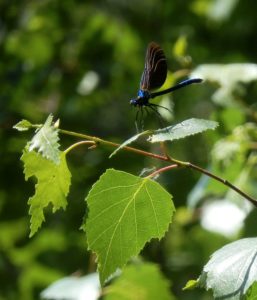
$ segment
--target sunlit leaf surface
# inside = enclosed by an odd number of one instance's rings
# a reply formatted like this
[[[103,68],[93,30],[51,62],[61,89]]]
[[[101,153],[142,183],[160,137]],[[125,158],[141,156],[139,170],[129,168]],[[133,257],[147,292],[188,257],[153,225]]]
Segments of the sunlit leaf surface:
[[[113,272],[118,268],[122,268],[131,257],[137,255],[147,242],[154,238],[161,239],[167,230],[172,218],[174,208],[171,195],[157,183],[147,178],[142,178],[120,171],[109,169],[100,178],[94,185],[87,198],[87,202],[89,210],[87,221],[84,227],[87,237],[89,249],[96,253],[101,283],[104,283]]]
[[[199,285],[212,290],[215,298],[237,300],[241,299],[253,282],[257,280],[257,238],[245,238],[229,244],[220,249],[214,253],[209,261],[205,266],[199,280]]]
[[[172,141],[178,139],[184,138],[188,136],[203,132],[209,129],[210,129],[214,130],[218,125],[218,123],[213,121],[192,118],[184,121],[175,125],[165,128],[157,130],[149,137],[149,141],[153,143],[157,142],[168,141]]]
[[[45,123],[37,132],[29,143],[29,151],[31,151],[37,149],[42,155],[44,157],[51,160],[56,163],[56,164],[60,162],[60,158],[59,143],[58,129],[56,128],[52,125],[53,118],[52,114],[51,116],[50,114]]]
[[[32,124],[27,120],[24,119],[22,120],[12,127],[15,129],[19,131],[26,131],[30,128]]]
[[[34,175],[37,179],[37,183],[35,187],[35,194],[28,201],[30,208],[29,212],[31,216],[31,231],[30,236],[34,235],[45,219],[44,216],[44,210],[50,203],[52,206],[53,213],[54,212],[61,208],[65,209],[67,202],[66,197],[69,191],[71,175],[67,166],[65,154],[61,154],[60,162],[58,165],[42,156],[34,151],[29,152],[25,150],[21,158],[24,164],[24,172],[26,180]]]

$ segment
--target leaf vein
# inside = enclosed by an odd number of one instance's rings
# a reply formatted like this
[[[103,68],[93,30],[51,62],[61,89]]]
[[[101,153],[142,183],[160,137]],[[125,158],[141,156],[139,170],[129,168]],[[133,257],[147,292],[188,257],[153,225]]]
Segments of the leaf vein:
[[[86,222],[89,224],[93,222],[99,217],[105,213],[110,209],[120,204],[130,198],[131,197],[127,197],[109,206],[104,209],[98,214]]]
[[[104,272],[106,265],[107,260],[109,255],[111,246],[117,229],[127,210],[131,203],[135,200],[136,196],[139,192],[144,184],[145,184],[145,180],[144,179],[136,191],[134,195],[128,203],[123,212],[121,216],[116,224],[112,235],[110,240],[106,254],[106,255],[103,266],[103,272]]]
[[[92,195],[91,193],[90,198],[97,196],[105,192],[121,188],[129,188],[137,185],[140,183],[135,183],[137,184],[130,185],[120,186],[116,186],[112,187],[102,190],[99,192]]]
[[[98,238],[101,238],[106,232],[107,231],[113,226],[116,224],[111,224],[111,225],[107,227],[104,231],[101,232],[101,234],[99,234],[97,238],[90,243],[90,246],[92,250],[94,244],[100,239]]]
[[[153,200],[147,188],[147,186],[145,186],[146,192],[150,200],[150,201],[153,211],[155,219],[156,227],[158,232],[158,236],[160,236],[159,224],[158,221],[156,212],[153,204]]]

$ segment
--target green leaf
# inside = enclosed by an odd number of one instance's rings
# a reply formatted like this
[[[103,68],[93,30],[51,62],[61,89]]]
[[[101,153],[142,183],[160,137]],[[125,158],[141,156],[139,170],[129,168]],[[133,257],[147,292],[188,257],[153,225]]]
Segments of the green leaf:
[[[242,299],[247,300],[257,300],[257,282],[255,281],[247,291],[247,292],[244,298]]]
[[[158,299],[165,300],[170,300],[174,299],[170,292],[168,280],[164,278],[159,269],[156,265],[148,263],[144,264],[126,266],[121,276],[110,286],[106,288],[106,293],[105,300],[133,300],[137,299],[144,300],[154,300]]]
[[[185,57],[188,44],[187,41],[187,37],[185,35],[181,35],[176,41],[173,47],[173,55],[178,58]]]
[[[189,280],[186,284],[184,288],[183,286],[183,290],[190,290],[196,288],[198,285],[198,281],[196,280]]]
[[[109,157],[110,159],[113,156],[120,150],[129,144],[135,141],[140,137],[144,135],[146,135],[150,133],[152,131],[148,130],[143,132],[142,132],[135,135],[123,142],[118,148],[113,151]]]
[[[171,126],[161,129],[155,131],[154,134],[149,137],[149,141],[153,143],[157,142],[168,141],[172,141],[178,139],[184,138],[188,136],[196,134],[207,130],[210,129],[214,130],[218,125],[218,123],[214,121],[210,121],[208,120],[191,118],[175,125]]]
[[[30,236],[34,235],[45,219],[44,216],[44,210],[51,202],[52,206],[52,211],[54,212],[61,208],[65,209],[67,202],[66,197],[69,191],[71,175],[67,166],[65,154],[61,152],[60,159],[60,163],[57,165],[53,162],[43,157],[34,151],[29,152],[25,150],[21,158],[24,164],[24,172],[26,180],[34,175],[37,179],[37,183],[35,187],[35,195],[28,200],[30,206],[31,224],[30,228],[31,230]]]
[[[28,121],[24,119],[22,120],[12,127],[15,129],[19,131],[26,131],[31,128],[32,124]]]
[[[58,130],[55,126],[52,126],[53,116],[49,115],[44,125],[39,129],[38,129],[36,133],[32,139],[29,143],[29,151],[36,149],[42,154],[42,156],[50,160],[51,160],[57,164],[60,163],[60,155],[59,146],[60,146],[58,142],[59,141]]]
[[[142,178],[120,171],[108,169],[93,186],[86,200],[89,208],[88,218],[84,227],[87,235],[88,245],[89,249],[96,253],[98,262],[98,270],[100,274],[100,280],[102,284],[106,281],[111,274],[118,268],[122,268],[132,256],[136,256],[148,241],[154,238],[161,239],[167,230],[175,209],[173,204],[171,195],[157,183],[147,178]]]
[[[245,238],[229,244],[223,247],[214,253],[209,261],[205,266],[199,280],[199,286],[204,287],[207,289],[212,289],[215,298],[220,298],[224,299],[237,300],[241,299],[253,282],[257,280],[257,270],[256,266],[257,248],[257,238]]]

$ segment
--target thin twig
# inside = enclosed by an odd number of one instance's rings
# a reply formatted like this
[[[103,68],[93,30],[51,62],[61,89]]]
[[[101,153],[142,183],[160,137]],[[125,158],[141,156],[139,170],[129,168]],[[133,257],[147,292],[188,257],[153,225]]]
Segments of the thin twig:
[[[257,207],[257,200],[248,195],[244,192],[231,183],[225,179],[223,179],[220,177],[214,174],[213,174],[206,170],[189,162],[188,161],[187,166],[188,168],[194,169],[220,182],[229,187],[236,192],[248,200],[255,206]]]
[[[172,164],[174,165],[170,165],[159,169],[155,171],[146,177],[152,178],[151,177],[157,176],[156,175],[169,170],[176,168],[180,165],[177,164]]]
[[[66,155],[68,153],[73,149],[78,146],[86,144],[87,145],[92,145],[87,149],[93,148],[91,147],[96,146],[96,142],[94,141],[82,141],[78,142],[74,144],[73,144],[64,151]]]
[[[200,167],[189,162],[180,161],[175,159],[171,157],[165,152],[165,156],[156,154],[138,149],[132,147],[126,146],[122,149],[132,152],[145,156],[165,161],[174,163],[175,164],[160,169],[152,173],[149,177],[151,177],[158,173],[160,173],[172,169],[176,167],[185,167],[193,169],[214,179],[222,183],[230,188],[248,200],[254,205],[257,206],[257,200],[248,195],[228,181]],[[115,143],[101,139],[100,138],[87,135],[69,131],[65,130],[59,129],[60,133],[61,133],[81,138],[89,140],[92,144],[92,141],[96,143],[107,145],[114,147],[119,147],[120,144]]]
[[[96,142],[96,143],[100,144],[109,145],[109,146],[118,148],[120,145],[121,144],[111,142],[100,138],[83,134],[65,130],[61,129],[59,129],[59,132],[64,134],[81,138]],[[169,161],[169,158],[165,156],[156,154],[138,149],[132,147],[126,146],[122,148],[128,151],[133,152],[134,152],[138,154],[150,157],[161,160],[165,161]]]

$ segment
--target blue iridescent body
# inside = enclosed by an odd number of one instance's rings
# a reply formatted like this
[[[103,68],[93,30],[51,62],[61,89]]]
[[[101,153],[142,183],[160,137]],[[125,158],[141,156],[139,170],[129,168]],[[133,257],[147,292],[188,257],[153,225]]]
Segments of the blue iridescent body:
[[[147,106],[149,103],[150,95],[149,91],[139,89],[137,96],[137,98],[135,99],[130,100],[130,104],[134,106]]]
[[[170,88],[160,91],[151,93],[150,91],[161,87],[164,83],[166,79],[167,73],[167,64],[165,55],[163,51],[159,45],[152,41],[148,46],[145,59],[145,65],[143,73],[141,79],[140,84],[140,88],[136,98],[130,100],[130,104],[136,107],[140,108],[137,113],[136,118],[136,123],[137,125],[138,112],[141,112],[141,124],[143,117],[143,107],[147,112],[147,108],[149,108],[153,111],[160,117],[161,117],[157,109],[155,108],[160,107],[168,110],[168,108],[149,102],[149,100],[158,96],[166,94],[174,91],[183,87],[195,83],[199,83],[203,80],[198,78],[192,79],[187,79]]]

